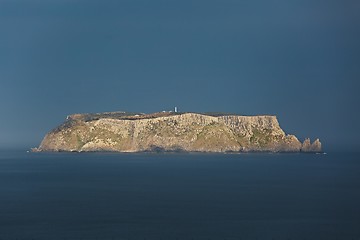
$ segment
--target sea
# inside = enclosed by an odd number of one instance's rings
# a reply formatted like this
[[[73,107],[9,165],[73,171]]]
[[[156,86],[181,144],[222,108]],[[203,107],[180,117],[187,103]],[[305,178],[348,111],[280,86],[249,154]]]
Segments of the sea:
[[[280,154],[262,153],[226,154],[190,153],[39,153],[5,150],[0,152],[0,240],[180,240],[263,240],[316,240],[320,239],[333,240],[349,240],[360,239],[360,159],[358,152],[331,152],[324,154],[284,153]]]

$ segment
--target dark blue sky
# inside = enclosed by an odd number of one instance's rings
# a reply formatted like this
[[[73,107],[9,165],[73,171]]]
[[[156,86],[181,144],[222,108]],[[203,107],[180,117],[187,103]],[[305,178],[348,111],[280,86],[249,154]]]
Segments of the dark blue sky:
[[[38,145],[45,133],[63,121],[68,114],[82,112],[127,111],[151,112],[171,109],[176,105],[182,111],[219,111],[239,113],[246,115],[268,114],[277,115],[281,125],[286,132],[296,134],[301,140],[305,137],[319,137],[327,149],[348,145],[354,148],[360,147],[359,139],[360,95],[360,1],[337,0],[271,1],[201,0],[125,0],[121,1],[23,0],[0,0],[0,143],[2,147],[29,147]]]

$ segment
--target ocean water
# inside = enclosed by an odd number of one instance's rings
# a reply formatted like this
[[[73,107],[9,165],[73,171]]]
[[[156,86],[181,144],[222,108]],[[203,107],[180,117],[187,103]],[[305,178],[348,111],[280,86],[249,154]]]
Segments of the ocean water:
[[[86,239],[173,240],[276,239],[335,239],[360,239],[360,158],[358,153],[298,154],[221,154],[153,153],[131,154],[97,153],[31,153],[12,151],[1,151],[0,156],[0,240],[47,239]]]

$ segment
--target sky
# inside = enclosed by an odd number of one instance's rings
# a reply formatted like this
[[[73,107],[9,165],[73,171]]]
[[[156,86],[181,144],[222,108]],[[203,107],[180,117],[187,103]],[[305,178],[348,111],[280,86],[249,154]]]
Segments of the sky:
[[[116,1],[72,0],[0,0],[0,148],[13,147],[27,148],[37,146],[47,132],[64,121],[67,115],[74,113],[116,111],[127,111],[148,113],[172,109],[176,105],[179,111],[220,112],[229,112],[247,115],[275,114],[286,133],[294,134],[302,141],[305,137],[320,138],[325,149],[360,149],[359,133],[360,101],[360,2],[356,0],[276,0],[120,0]]]

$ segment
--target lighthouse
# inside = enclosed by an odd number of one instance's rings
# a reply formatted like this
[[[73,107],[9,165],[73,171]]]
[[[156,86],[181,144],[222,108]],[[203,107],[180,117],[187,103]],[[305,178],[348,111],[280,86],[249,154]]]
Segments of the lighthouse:
[[[175,107],[174,110],[175,113],[177,113],[177,107]]]

